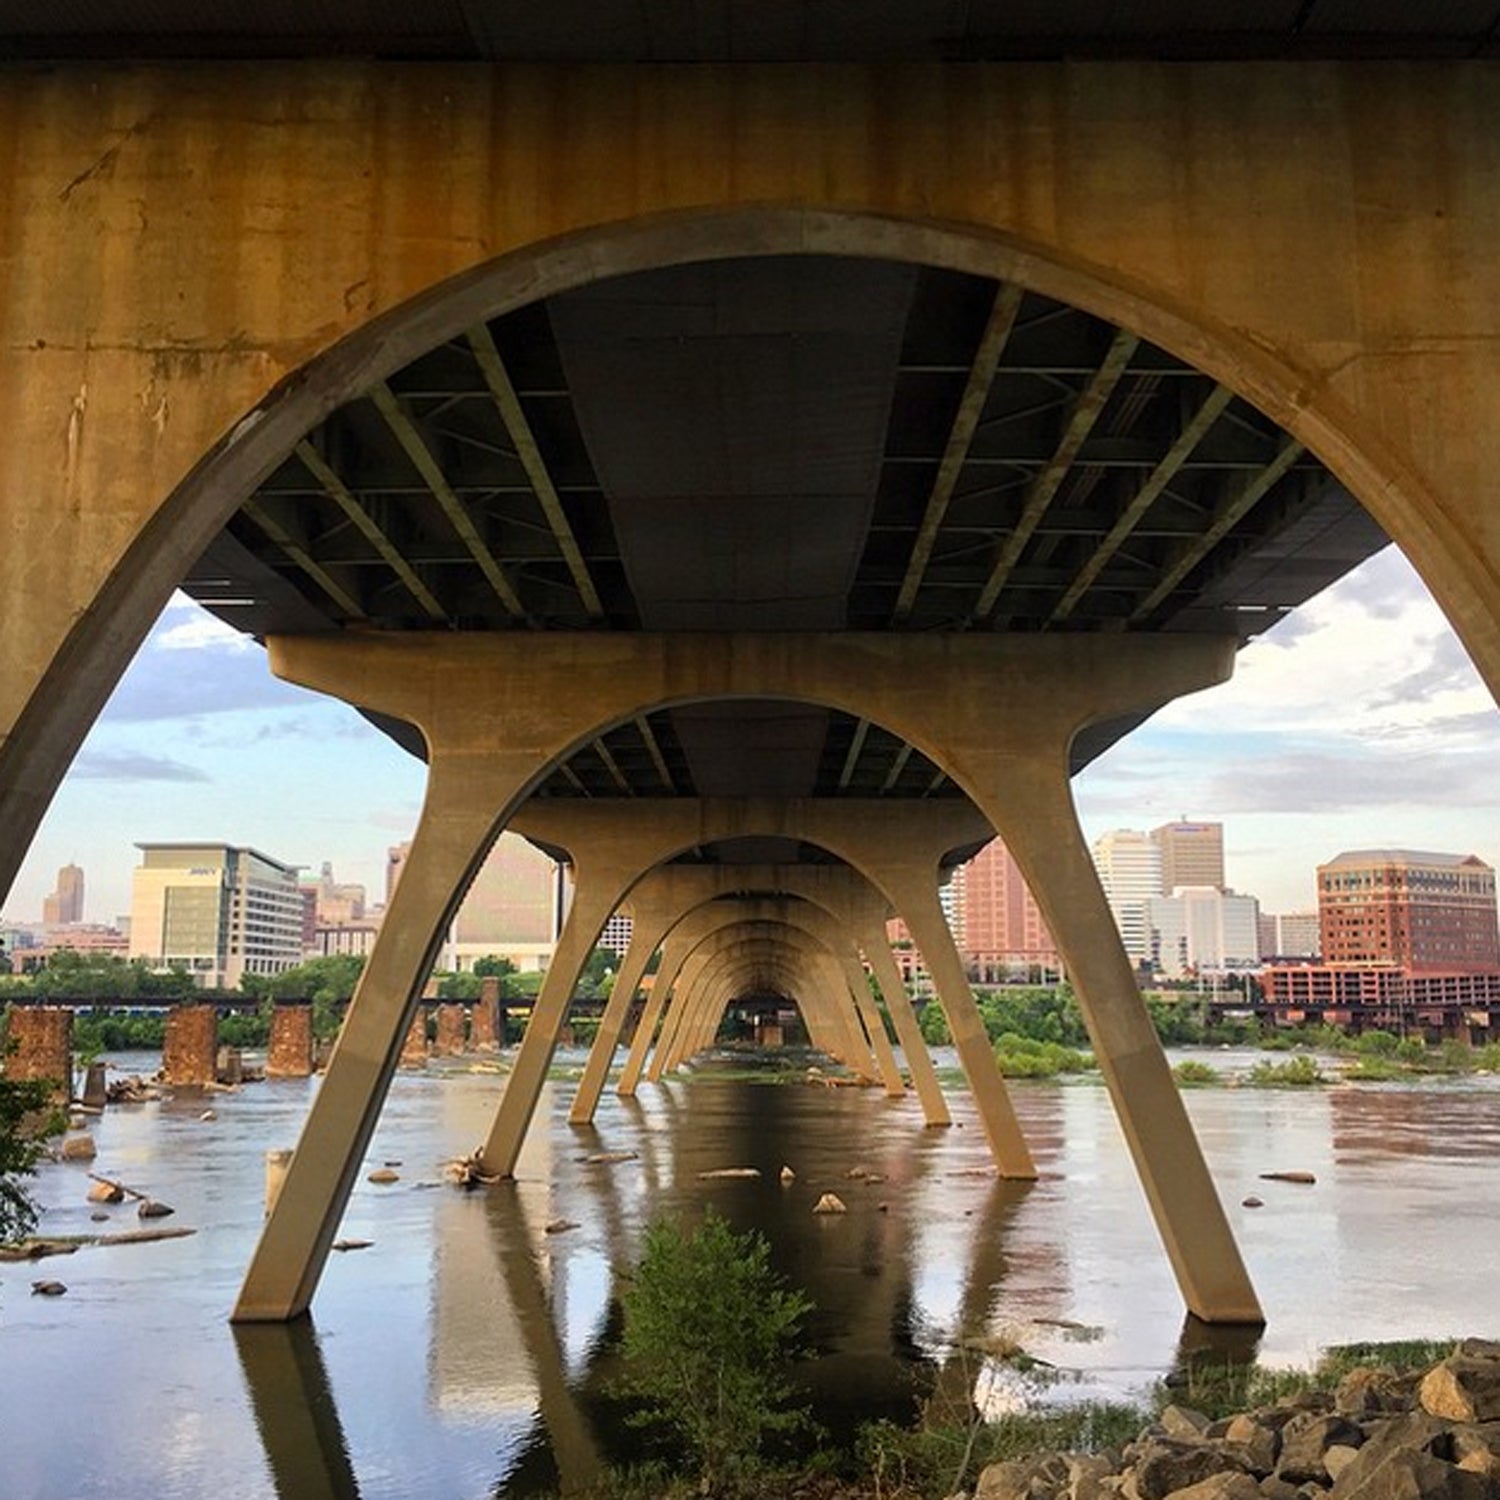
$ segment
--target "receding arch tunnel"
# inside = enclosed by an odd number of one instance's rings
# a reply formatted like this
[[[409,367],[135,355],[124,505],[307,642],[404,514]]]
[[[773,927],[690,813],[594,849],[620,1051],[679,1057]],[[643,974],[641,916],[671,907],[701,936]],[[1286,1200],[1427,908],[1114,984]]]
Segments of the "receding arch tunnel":
[[[439,659],[476,659],[465,638],[527,636],[541,658],[554,635],[641,643],[616,660],[627,676],[658,650],[667,681],[687,643],[758,638],[890,640],[896,658],[922,674],[936,637],[1035,641],[1015,708],[1046,719],[1048,637],[1085,640],[1073,714],[1044,749],[1007,724],[1028,762],[1058,756],[1061,781],[1189,682],[1136,660],[1122,700],[1101,685],[1132,637],[1159,639],[1162,662],[1201,635],[1207,648],[1247,640],[1380,545],[1384,534],[1304,447],[1224,386],[1133,332],[1013,282],[885,256],[765,254],[663,266],[580,285],[469,325],[336,407],[255,489],[186,580],[190,593],[243,629],[275,638],[279,671],[347,697],[435,767],[429,809],[471,728],[456,698],[507,695],[491,734],[535,745],[548,694],[590,696],[587,673],[443,683]],[[748,674],[725,645],[726,680],[716,691],[639,690],[632,710],[600,709],[599,730],[531,769],[512,793],[464,791],[471,830],[406,940],[428,948],[492,831],[529,794],[533,806],[745,802],[919,805],[976,797],[993,827],[1003,826],[996,778],[945,752],[958,724],[877,711],[902,691],[888,680],[867,711],[844,690],[784,690],[763,646]],[[1111,952],[1090,1021],[1144,1171],[1155,1117],[1179,1111],[1167,1134],[1188,1128],[1161,1066],[1152,1107],[1131,1117],[1125,1074],[1115,1075],[1108,1026],[1141,1009]],[[483,1156],[487,1168],[507,1173],[532,1114],[559,1001],[544,993],[535,1047],[518,1062]],[[828,858],[772,821],[746,830],[736,855],[722,839],[660,850],[662,858],[795,866]],[[1226,1290],[1188,1293],[1209,1316],[1255,1315],[1206,1175],[1188,1220],[1216,1225]],[[389,697],[382,641],[424,641],[435,666],[413,698]],[[650,862],[612,883],[581,879],[576,947],[586,943]],[[992,1095],[988,1127],[1003,1170],[1032,1171],[1001,1084],[969,1080]],[[962,857],[989,833],[982,816],[976,841],[926,851],[924,872],[891,901],[922,906],[934,944],[938,863]],[[1069,885],[1095,884],[1071,850],[1071,874],[1049,879],[1022,839],[1021,859],[1059,929]],[[372,1127],[390,1058],[359,1088],[352,1152]],[[866,1055],[873,1033],[839,1012],[837,1051]],[[1164,1232],[1184,1276],[1192,1256],[1186,1226]],[[407,961],[371,985],[408,985],[424,965]],[[967,679],[966,696],[1012,690],[995,676]],[[1073,819],[1064,794],[1051,820]],[[1174,1192],[1157,1173],[1154,1200]]]

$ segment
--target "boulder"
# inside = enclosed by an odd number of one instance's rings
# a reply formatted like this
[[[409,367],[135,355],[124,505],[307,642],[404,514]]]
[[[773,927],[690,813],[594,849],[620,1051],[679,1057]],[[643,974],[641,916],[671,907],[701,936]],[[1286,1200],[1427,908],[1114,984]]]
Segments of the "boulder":
[[[825,1192],[817,1201],[812,1211],[815,1214],[842,1214],[847,1212],[847,1206],[837,1195],[831,1192]]]
[[[1107,1453],[1067,1455],[1067,1483],[1062,1492],[1063,1500],[1107,1500],[1118,1486],[1114,1478],[1119,1466],[1117,1455]]]
[[[1500,1418],[1500,1360],[1482,1359],[1458,1354],[1441,1361],[1423,1377],[1418,1392],[1420,1407],[1431,1415],[1462,1423],[1484,1423]]]
[[[788,1184],[795,1180],[796,1174],[791,1167],[784,1164],[779,1173],[779,1180],[784,1184]]]
[[[1261,1492],[1255,1480],[1245,1474],[1231,1471],[1216,1474],[1197,1483],[1172,1492],[1171,1500],[1261,1500]]]
[[[1264,1500],[1299,1500],[1301,1493],[1299,1487],[1270,1474],[1259,1481],[1258,1490]]]
[[[1449,1455],[1458,1468],[1500,1480],[1500,1422],[1481,1424],[1455,1426],[1451,1432]]]
[[[378,1185],[387,1185],[399,1181],[399,1173],[389,1167],[381,1167],[370,1172],[367,1176],[367,1182]]]
[[[139,1218],[146,1219],[159,1218],[172,1215],[175,1211],[171,1206],[163,1202],[149,1198],[143,1198],[140,1202],[137,1211]]]
[[[1428,1453],[1406,1449],[1391,1452],[1380,1462],[1372,1465],[1361,1463],[1359,1455],[1341,1474],[1328,1494],[1330,1500],[1493,1500],[1495,1488],[1484,1476],[1462,1470]]]
[[[60,1158],[64,1161],[91,1161],[97,1156],[97,1150],[93,1137],[86,1132],[63,1139],[60,1149]]]
[[[1248,1414],[1240,1414],[1230,1421],[1221,1445],[1233,1453],[1246,1470],[1260,1477],[1271,1475],[1276,1469],[1280,1455],[1282,1438],[1279,1431]]]
[[[1357,1449],[1365,1443],[1365,1431],[1350,1420],[1335,1413],[1303,1412],[1293,1417],[1281,1432],[1281,1451],[1276,1470],[1278,1476],[1294,1483],[1313,1482],[1326,1485],[1331,1478],[1325,1459],[1326,1450],[1337,1445]]]
[[[1037,1500],[1038,1495],[1051,1495],[1056,1492],[1041,1481],[1042,1461],[1033,1459],[1006,1461],[988,1466],[980,1473],[973,1500]]]
[[[52,1297],[64,1295],[67,1290],[65,1284],[55,1280],[38,1280],[31,1283],[31,1294]]]
[[[1402,1411],[1409,1405],[1414,1385],[1409,1377],[1398,1377],[1392,1371],[1380,1368],[1360,1367],[1349,1372],[1341,1381],[1335,1391],[1334,1404],[1336,1412],[1357,1421],[1367,1421],[1374,1417]]]
[[[95,1203],[121,1203],[124,1198],[124,1190],[117,1182],[95,1180],[90,1186],[86,1195],[87,1201]]]
[[[1137,1446],[1139,1455],[1126,1476],[1122,1492],[1131,1500],[1160,1500],[1176,1491],[1192,1487],[1226,1472],[1238,1472],[1240,1468],[1232,1456],[1201,1443],[1182,1443],[1169,1440],[1149,1439]]]
[[[1351,1461],[1341,1468],[1330,1493],[1342,1500],[1347,1496],[1358,1495],[1361,1500],[1375,1500],[1379,1496],[1400,1494],[1399,1489],[1374,1488],[1366,1492],[1363,1487],[1387,1464],[1412,1457],[1432,1457],[1441,1463],[1437,1450],[1446,1450],[1449,1444],[1449,1425],[1424,1413],[1416,1412],[1380,1421],[1372,1425],[1366,1440]],[[1379,1484],[1403,1482],[1401,1475],[1410,1476],[1410,1466],[1398,1468]],[[1408,1492],[1412,1496],[1427,1494],[1425,1490],[1413,1489]]]
[[[1180,1406],[1174,1403],[1167,1406],[1160,1414],[1158,1422],[1166,1436],[1183,1441],[1195,1441],[1205,1437],[1211,1421],[1206,1415],[1191,1408]]]

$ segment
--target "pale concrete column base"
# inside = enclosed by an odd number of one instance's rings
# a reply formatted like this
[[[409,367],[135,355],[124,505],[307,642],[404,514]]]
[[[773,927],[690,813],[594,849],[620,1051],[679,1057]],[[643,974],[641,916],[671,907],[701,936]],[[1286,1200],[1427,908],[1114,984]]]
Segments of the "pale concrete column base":
[[[402,876],[378,938],[352,1000],[325,1076],[311,1108],[274,1209],[264,1225],[232,1317],[238,1322],[285,1321],[307,1310],[382,1107],[426,979],[458,900],[492,839],[498,808],[523,788],[525,779],[499,757],[486,768],[465,760],[452,764],[435,756],[423,812]]]
[[[618,971],[569,1114],[569,1123],[583,1125],[592,1121],[618,1045],[620,1035],[645,968],[668,929],[675,914],[664,901],[652,901],[638,889],[629,904],[632,918],[631,937]]]
[[[904,870],[890,872],[888,887],[923,956],[947,1018],[950,1033],[1000,1174],[1006,1178],[1035,1179],[1037,1171],[969,985],[962,963],[938,899],[937,873],[934,867],[928,880],[910,879]]]
[[[916,1090],[922,1105],[926,1126],[939,1128],[951,1126],[951,1117],[917,1018],[887,940],[883,921],[876,917],[862,923],[859,941],[890,1013]]]

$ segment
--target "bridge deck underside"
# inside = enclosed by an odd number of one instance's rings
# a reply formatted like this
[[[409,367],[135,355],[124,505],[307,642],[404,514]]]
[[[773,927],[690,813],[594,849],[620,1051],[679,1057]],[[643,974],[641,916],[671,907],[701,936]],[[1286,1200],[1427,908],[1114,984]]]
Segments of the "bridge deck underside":
[[[254,635],[324,630],[1201,631],[1251,638],[1383,544],[1383,534],[1325,469],[1246,402],[1166,352],[1076,308],[975,276],[894,262],[800,255],[744,259],[644,271],[552,297],[470,329],[339,408],[271,475],[210,549],[185,586],[210,609]],[[578,752],[540,788],[542,797],[957,795],[927,759],[883,727],[813,705],[767,702],[699,705],[637,716]],[[1085,732],[1073,749],[1076,770],[1132,726],[1118,719]],[[409,726],[381,725],[420,754]]]

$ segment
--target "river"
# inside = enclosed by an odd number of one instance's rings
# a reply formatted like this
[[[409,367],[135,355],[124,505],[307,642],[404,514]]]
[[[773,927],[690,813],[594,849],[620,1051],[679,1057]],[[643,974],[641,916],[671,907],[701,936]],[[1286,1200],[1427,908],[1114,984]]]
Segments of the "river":
[[[358,1184],[340,1234],[374,1244],[330,1258],[310,1327],[232,1330],[226,1320],[261,1220],[265,1150],[293,1144],[316,1083],[272,1080],[232,1093],[110,1109],[97,1126],[98,1170],[150,1190],[194,1236],[142,1246],[94,1247],[36,1263],[0,1265],[0,1494],[7,1500],[172,1500],[198,1496],[430,1500],[524,1496],[583,1475],[626,1442],[605,1419],[616,1273],[637,1255],[643,1227],[660,1214],[693,1214],[706,1205],[767,1234],[778,1270],[813,1298],[808,1376],[821,1419],[839,1436],[864,1417],[908,1414],[916,1387],[949,1355],[956,1328],[1002,1334],[1063,1372],[1051,1398],[1132,1396],[1167,1371],[1194,1340],[1103,1088],[1092,1079],[1014,1085],[1018,1110],[1043,1174],[1032,1186],[996,1182],[967,1094],[954,1093],[955,1129],[924,1131],[915,1100],[889,1101],[879,1092],[713,1076],[644,1087],[637,1102],[606,1095],[593,1130],[567,1125],[568,1083],[549,1084],[513,1186],[467,1194],[441,1181],[440,1164],[482,1139],[502,1083],[496,1074],[433,1070],[397,1076],[367,1163],[400,1162],[394,1185]],[[1500,1081],[1472,1079],[1288,1091],[1218,1088],[1190,1091],[1187,1101],[1269,1319],[1259,1351],[1269,1363],[1309,1363],[1328,1342],[1495,1332],[1491,1303],[1500,1265]],[[137,1227],[129,1204],[91,1223],[85,1165],[57,1163],[36,1179],[46,1232],[64,1235]],[[981,1385],[995,1408],[1028,1394],[999,1380]],[[813,1216],[812,1203],[827,1190],[847,1201],[844,1216]],[[1314,1172],[1313,1187],[1259,1179],[1281,1168]],[[701,1179],[699,1172],[756,1166],[760,1179]],[[63,1280],[63,1297],[30,1296],[35,1277]],[[637,1153],[612,1165],[583,1160],[595,1152]],[[155,1060],[119,1058],[132,1071]]]

